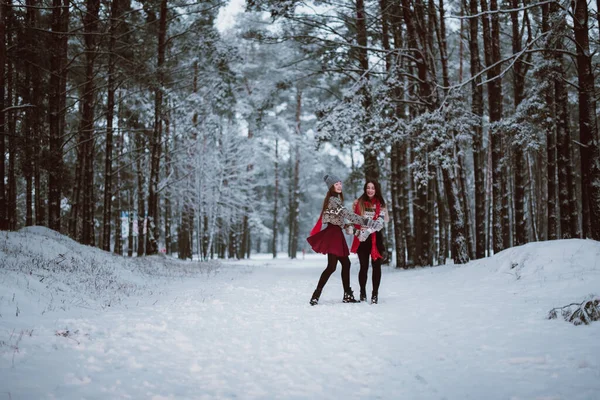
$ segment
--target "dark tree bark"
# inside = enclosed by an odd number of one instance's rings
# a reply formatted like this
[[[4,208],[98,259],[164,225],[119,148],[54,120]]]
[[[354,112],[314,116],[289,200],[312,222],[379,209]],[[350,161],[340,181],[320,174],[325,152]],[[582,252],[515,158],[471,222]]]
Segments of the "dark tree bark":
[[[556,161],[558,197],[560,212],[560,237],[564,239],[578,237],[578,219],[577,204],[573,202],[574,196],[574,183],[572,159],[571,138],[569,119],[569,108],[568,91],[565,84],[566,76],[563,64],[563,54],[564,48],[562,35],[566,32],[566,21],[563,17],[558,28],[554,28],[558,31],[554,36],[555,50],[551,52],[554,63],[555,76],[553,80],[554,86],[556,125],[556,134],[557,156]],[[562,13],[557,4],[551,4],[550,9],[554,19]]]
[[[146,254],[156,254],[158,251],[158,240],[160,231],[159,222],[159,203],[158,186],[160,170],[160,161],[162,148],[163,112],[163,94],[165,77],[164,66],[166,45],[167,23],[167,0],[161,0],[160,7],[160,13],[158,35],[157,62],[157,86],[155,89],[155,104],[154,127],[151,144],[151,165],[148,200],[148,224],[146,250]]]
[[[359,65],[360,81],[361,89],[358,93],[363,96],[363,106],[367,115],[371,106],[371,99],[367,84],[369,80],[369,57],[367,47],[367,26],[365,4],[365,0],[356,0],[355,6],[356,14],[356,39],[359,47],[355,49],[356,53],[356,57]],[[364,164],[363,169],[366,178],[380,179],[380,170],[375,149],[377,145],[368,133],[363,138],[363,150]]]
[[[120,0],[113,0],[111,7],[110,27],[109,30],[110,34],[108,50],[107,92],[106,127],[105,160],[105,165],[104,172],[105,176],[104,195],[102,248],[106,251],[110,251],[111,231],[112,201],[112,167],[113,159],[112,155],[113,151],[113,124],[115,101],[115,57],[114,52],[116,47],[117,33],[117,28],[120,17]]]
[[[140,129],[140,132],[137,132],[136,137],[136,162],[137,184],[137,222],[138,228],[137,253],[138,257],[145,255],[145,237],[148,227],[146,215],[145,194],[145,186],[144,169],[142,165],[142,161],[144,150],[146,147],[146,141],[144,137],[147,134],[145,130]]]
[[[520,146],[514,146],[513,150],[514,194],[515,246],[521,245],[527,243],[525,211],[525,198],[526,164],[524,158],[523,152]],[[513,70],[514,107],[517,108],[524,98],[525,84],[526,65],[522,57],[517,57],[514,63]],[[512,36],[512,48],[513,54],[519,54],[522,50],[522,35],[519,23],[519,11],[511,12]],[[514,10],[519,9],[519,0],[511,0],[511,5]]]
[[[554,240],[558,238],[558,213],[556,189],[556,110],[554,86],[554,82],[545,84],[541,89],[548,108],[549,112],[542,122],[544,130],[546,131],[546,157],[547,161],[546,166],[547,199],[546,218],[547,222],[546,237],[549,240]],[[550,29],[550,5],[545,3],[542,7],[542,30],[547,33]],[[550,40],[546,44],[547,50],[544,54],[545,59],[549,61],[553,58]]]
[[[115,238],[114,253],[121,255],[123,255],[124,246],[123,227],[122,215],[121,213],[124,209],[123,205],[122,186],[122,176],[121,169],[124,152],[124,132],[121,125],[122,117],[122,97],[119,93],[119,105],[117,109],[117,119],[118,123],[117,128],[117,140],[115,148],[115,153],[118,154],[115,167],[117,172],[115,177],[116,211],[114,212],[115,224]]]
[[[25,62],[29,81],[29,86],[24,89],[28,91],[28,98],[31,107],[26,115],[30,138],[29,136],[28,140],[31,147],[30,172],[33,176],[33,205],[35,212],[35,218],[31,222],[37,225],[46,225],[45,221],[44,190],[42,179],[41,162],[42,164],[42,147],[45,143],[43,121],[46,109],[43,100],[43,92],[42,79],[40,66],[44,61],[41,52],[45,42],[36,39],[34,33],[38,29],[40,29],[40,14],[36,0],[26,0],[26,26],[28,30],[25,34],[27,35],[28,50],[27,59]]]
[[[5,135],[6,131],[5,106],[5,79],[7,58],[6,53],[6,36],[5,32],[6,28],[6,0],[1,0],[0,3],[0,159],[0,230],[8,230],[8,215],[5,183],[6,179],[5,159],[6,147]]]
[[[600,153],[598,145],[598,134],[594,77],[592,66],[592,58],[593,54],[590,50],[589,41],[588,11],[587,2],[575,0],[572,2],[573,14],[573,26],[576,45],[579,107],[580,150],[581,160],[583,212],[583,230],[584,236],[596,240],[600,240]]]
[[[391,158],[391,164],[392,218],[394,225],[395,248],[396,254],[396,268],[407,268],[413,265],[413,244],[410,220],[409,200],[410,184],[406,154],[409,144],[405,141],[392,143]],[[382,10],[389,10],[389,19],[392,28],[394,44],[394,49],[398,51],[404,47],[402,13],[399,2],[394,2],[388,7],[389,2],[386,0],[385,9],[382,2]],[[407,106],[398,100],[403,98],[405,93],[402,85],[406,79],[402,74],[404,67],[404,58],[397,57],[392,70],[396,75],[397,84],[394,88],[393,94],[396,99],[396,118],[406,119]]]
[[[500,54],[500,35],[499,22],[497,0],[491,0],[489,11],[486,0],[481,0],[481,11],[486,14],[482,15],[484,45],[486,65],[489,69],[487,75],[488,99],[490,123],[498,122],[502,118],[503,106],[502,84],[500,75],[501,67],[498,63],[501,59]],[[496,127],[490,130],[490,138],[492,157],[492,188],[493,204],[492,208],[493,250],[497,253],[505,248],[503,223],[502,190],[502,161],[503,155],[501,134]]]
[[[474,114],[479,117],[479,121],[474,130],[473,135],[473,155],[475,186],[475,258],[477,259],[485,257],[486,242],[485,227],[485,217],[486,213],[485,204],[485,172],[484,168],[485,152],[483,145],[483,131],[482,127],[483,111],[483,89],[480,76],[472,80],[471,87],[472,104],[471,109]],[[470,62],[471,76],[477,76],[481,70],[481,63],[479,55],[479,22],[477,18],[469,18],[469,31],[470,35],[469,40]],[[477,0],[469,0],[469,9],[470,15],[477,15],[478,11],[478,5]]]
[[[187,193],[181,201],[181,218],[178,231],[178,259],[192,259],[194,216],[194,206]],[[203,237],[202,244],[198,243],[202,253],[201,256],[205,261],[208,257],[208,243],[209,245],[208,229],[204,229],[202,233]],[[199,68],[198,63],[196,60],[193,65],[192,93],[198,93],[198,84]],[[192,123],[193,127],[190,140],[192,144],[197,142],[198,113],[194,112],[192,119]],[[203,225],[207,228],[208,222],[208,216],[200,214],[197,218],[202,218]],[[190,179],[186,179],[187,187],[190,192],[193,185]],[[191,171],[194,167],[188,163],[187,169]]]
[[[391,211],[394,230],[394,237],[396,257],[396,268],[407,268],[405,255],[406,253],[406,248],[403,227],[401,206],[403,185],[402,184],[401,173],[402,167],[401,162],[403,159],[400,154],[402,145],[398,142],[394,142],[392,146],[390,157],[391,165],[391,175],[390,180],[392,204],[391,205]]]
[[[132,257],[135,245],[134,240],[134,229],[133,220],[134,222],[133,209],[134,201],[133,188],[128,191],[129,196],[128,201],[129,205],[128,222],[129,227],[128,232],[129,230],[128,241],[128,254],[127,252],[128,257]]]
[[[17,163],[16,158],[17,152],[16,123],[16,113],[5,113],[5,132],[9,132],[8,141],[8,162],[7,185],[7,214],[8,230],[17,230]],[[15,93],[16,72],[14,66],[14,62],[7,58],[6,78],[7,100],[6,106],[12,106],[17,104]],[[5,20],[10,21],[12,13],[12,0],[7,0],[5,9],[6,15]],[[8,34],[6,37],[6,47],[9,48],[13,45],[14,40],[12,35]]]
[[[415,265],[420,266],[428,265],[431,255],[429,254],[430,246],[430,229],[427,210],[428,210],[428,183],[421,182],[416,184],[414,203],[414,236],[415,252],[414,257]],[[407,32],[407,43],[409,48],[414,49],[414,62],[416,67],[419,84],[417,98],[424,104],[431,104],[431,91],[427,74],[427,65],[424,53],[426,50],[422,48],[417,40],[417,29],[415,25],[415,19],[416,12],[412,13],[409,0],[402,0],[402,10]],[[415,110],[415,114],[419,114],[425,111],[424,105]],[[425,34],[421,32],[421,42],[425,41]],[[422,1],[419,6],[422,10]]]
[[[98,20],[100,0],[86,0],[86,12],[83,19],[83,24],[85,56],[85,82],[81,98],[82,102],[78,147],[78,182],[76,188],[77,194],[75,195],[76,201],[75,216],[75,237],[83,244],[94,245],[94,117],[96,89],[94,79],[94,66],[97,54],[97,44]],[[77,232],[80,225],[81,231]]]
[[[51,63],[49,107],[49,120],[48,187],[48,228],[61,232],[61,208],[63,160],[63,130],[65,114],[63,107],[66,95],[64,88],[63,73],[67,63],[66,32],[68,28],[68,3],[63,5],[63,0],[53,0],[52,19],[52,29],[53,35],[52,42],[55,50],[51,53]]]
[[[167,187],[164,199],[165,210],[164,215],[165,243],[165,253],[171,256],[172,250],[172,236],[171,232],[172,226],[172,201],[171,203],[172,194],[171,189]],[[169,110],[165,116],[165,175],[170,176],[172,171],[171,160],[170,142],[171,138],[171,112],[170,114],[171,107],[168,107]]]
[[[439,245],[437,256],[437,265],[445,265],[448,252],[447,229],[447,217],[448,211],[446,206],[447,202],[444,189],[443,188],[443,179],[436,179],[436,196],[438,207]],[[442,176],[441,168],[438,167],[437,176]]]

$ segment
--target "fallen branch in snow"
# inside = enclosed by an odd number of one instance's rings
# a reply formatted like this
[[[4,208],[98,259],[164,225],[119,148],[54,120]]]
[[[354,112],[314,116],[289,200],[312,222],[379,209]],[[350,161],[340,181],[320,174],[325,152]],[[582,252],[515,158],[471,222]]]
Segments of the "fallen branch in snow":
[[[564,320],[574,324],[575,325],[579,325],[583,324],[587,325],[594,321],[600,320],[600,297],[593,295],[588,299],[580,303],[572,303],[566,306],[552,309],[548,315],[548,319],[557,319],[559,310]]]
[[[73,332],[72,332],[67,329],[63,330],[57,330],[55,333],[56,336],[59,336],[64,337],[70,339],[74,341],[79,345],[81,343],[72,336],[75,335],[79,333],[79,331],[77,330]]]
[[[8,341],[0,341],[0,354],[4,353],[1,348],[6,347],[12,352],[12,366],[14,369],[14,362],[15,356],[19,351],[19,344],[22,339],[24,335],[31,337],[33,333],[33,329],[29,329],[21,330],[19,334],[15,336],[15,330],[13,329],[9,336]]]

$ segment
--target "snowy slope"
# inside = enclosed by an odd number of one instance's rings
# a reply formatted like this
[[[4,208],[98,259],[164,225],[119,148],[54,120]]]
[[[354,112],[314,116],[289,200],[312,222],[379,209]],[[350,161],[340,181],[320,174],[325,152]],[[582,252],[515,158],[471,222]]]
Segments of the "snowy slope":
[[[450,265],[404,271],[384,267],[379,304],[343,304],[339,271],[330,280],[317,307],[307,303],[326,261],[323,255],[311,255],[295,260],[258,255],[249,260],[214,263],[181,262],[165,257],[124,259],[80,244],[43,228],[32,228],[16,233],[0,234],[0,399],[335,399],[600,399],[600,322],[577,327],[563,320],[546,320],[548,310],[600,294],[600,243],[586,240],[568,240],[534,243],[501,252],[494,257],[458,266]],[[358,261],[352,257],[352,284],[357,292]]]

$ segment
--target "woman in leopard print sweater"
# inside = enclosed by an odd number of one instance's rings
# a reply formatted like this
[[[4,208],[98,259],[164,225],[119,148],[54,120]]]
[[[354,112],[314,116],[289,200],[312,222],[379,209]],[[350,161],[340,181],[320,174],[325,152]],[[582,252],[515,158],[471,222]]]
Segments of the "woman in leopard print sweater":
[[[381,221],[372,219],[357,215],[345,208],[343,204],[342,183],[340,179],[332,175],[325,175],[324,180],[328,187],[328,191],[324,201],[321,215],[307,240],[314,251],[328,256],[328,263],[326,269],[322,272],[316,289],[311,297],[310,304],[314,305],[318,304],[321,293],[330,276],[335,272],[338,260],[342,266],[341,274],[344,292],[343,302],[347,303],[356,302],[350,284],[350,268],[349,251],[343,231],[347,220],[352,223],[373,228],[381,228]],[[326,223],[327,227],[321,231],[321,223]]]

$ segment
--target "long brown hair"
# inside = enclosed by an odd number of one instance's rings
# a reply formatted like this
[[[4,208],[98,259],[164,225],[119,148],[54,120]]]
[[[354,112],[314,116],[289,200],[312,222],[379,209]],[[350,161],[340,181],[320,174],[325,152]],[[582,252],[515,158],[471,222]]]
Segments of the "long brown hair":
[[[339,197],[343,203],[344,200],[343,193],[338,193],[335,191],[335,187],[333,184],[329,189],[326,195],[323,203],[322,212],[323,214],[326,209],[328,205],[330,198],[333,196]]]
[[[361,214],[364,213],[364,203],[370,201],[366,191],[369,183],[373,184],[375,188],[375,193],[374,197],[380,202],[381,207],[385,207],[385,201],[381,193],[381,187],[378,181],[374,179],[367,179],[364,185],[363,189],[363,193],[358,199],[359,206],[361,211]]]

